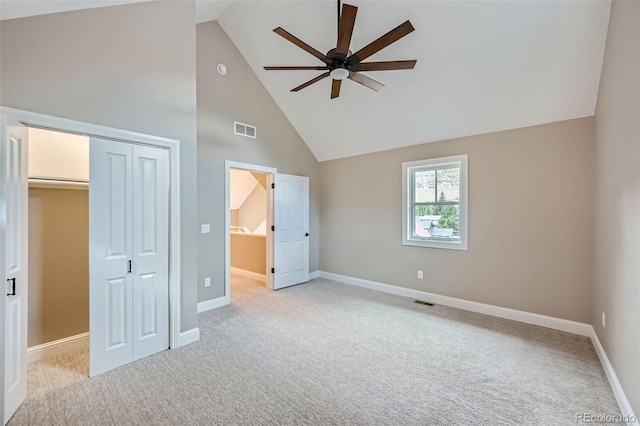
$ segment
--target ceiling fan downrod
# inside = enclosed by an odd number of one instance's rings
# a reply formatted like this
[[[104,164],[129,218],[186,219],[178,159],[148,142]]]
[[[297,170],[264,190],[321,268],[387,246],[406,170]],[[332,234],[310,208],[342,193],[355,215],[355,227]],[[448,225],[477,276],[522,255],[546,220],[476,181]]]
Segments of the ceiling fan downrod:
[[[341,6],[341,0],[337,0],[337,31],[338,37],[339,39],[340,31],[340,24]]]

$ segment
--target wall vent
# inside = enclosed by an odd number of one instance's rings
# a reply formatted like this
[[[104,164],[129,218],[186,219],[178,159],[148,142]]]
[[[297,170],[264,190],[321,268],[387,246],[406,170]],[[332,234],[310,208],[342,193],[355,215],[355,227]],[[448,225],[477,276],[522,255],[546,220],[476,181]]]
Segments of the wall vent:
[[[234,124],[234,134],[239,135],[251,138],[256,139],[256,128],[257,127],[246,124],[235,121]]]

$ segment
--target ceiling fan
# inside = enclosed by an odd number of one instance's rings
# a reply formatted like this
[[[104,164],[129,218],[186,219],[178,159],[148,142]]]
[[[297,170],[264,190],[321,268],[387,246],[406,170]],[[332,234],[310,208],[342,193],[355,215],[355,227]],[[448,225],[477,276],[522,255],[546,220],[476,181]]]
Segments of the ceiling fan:
[[[342,14],[340,14],[340,0],[338,0],[338,38],[336,48],[329,50],[326,55],[315,49],[296,37],[279,27],[272,31],[314,56],[325,64],[321,66],[265,66],[264,70],[312,70],[325,71],[324,73],[292,89],[291,92],[297,92],[315,83],[328,77],[332,77],[331,99],[339,97],[342,80],[347,78],[376,91],[380,90],[384,85],[364,75],[361,71],[377,71],[413,69],[417,60],[410,60],[375,62],[361,62],[369,57],[407,35],[415,30],[409,20],[390,31],[353,54],[349,49],[356,18],[358,7],[346,4],[342,5]]]

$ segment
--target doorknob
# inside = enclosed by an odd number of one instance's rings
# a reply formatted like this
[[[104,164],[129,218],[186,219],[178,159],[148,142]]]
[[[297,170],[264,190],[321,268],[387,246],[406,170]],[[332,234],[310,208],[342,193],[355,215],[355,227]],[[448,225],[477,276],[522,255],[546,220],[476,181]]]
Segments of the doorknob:
[[[309,235],[309,233],[305,233],[305,237],[308,237]]]
[[[15,296],[16,294],[16,278],[10,278],[12,279],[7,279],[8,282],[12,282],[12,291],[11,293],[7,293],[7,296]]]

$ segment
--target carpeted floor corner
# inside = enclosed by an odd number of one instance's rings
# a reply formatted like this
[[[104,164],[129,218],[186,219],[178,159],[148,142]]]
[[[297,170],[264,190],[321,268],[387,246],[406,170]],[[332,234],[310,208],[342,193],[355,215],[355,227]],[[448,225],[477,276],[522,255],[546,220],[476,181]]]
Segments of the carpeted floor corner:
[[[412,300],[321,279],[272,293],[251,279],[233,276],[232,305],[199,314],[201,340],[185,347],[161,353],[88,380],[88,351],[81,350],[29,364],[29,397],[8,424],[12,425],[427,425],[576,425],[576,413],[619,414],[619,409],[589,338],[440,306],[417,305]]]

